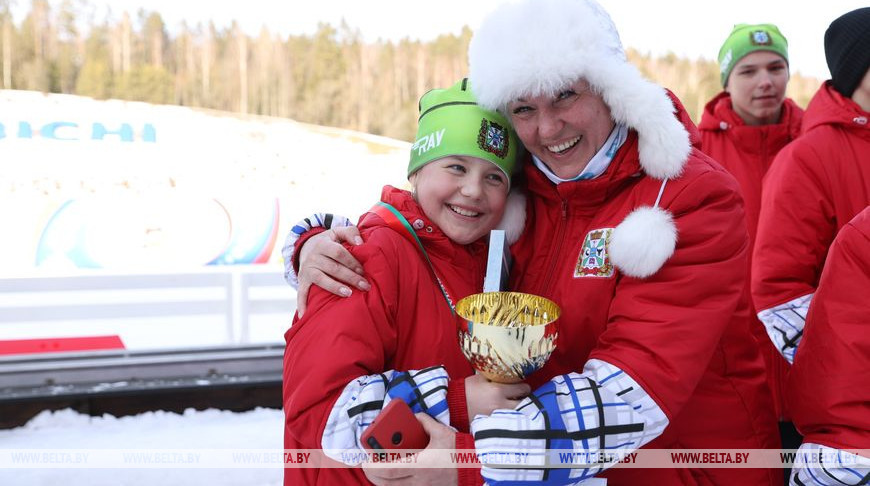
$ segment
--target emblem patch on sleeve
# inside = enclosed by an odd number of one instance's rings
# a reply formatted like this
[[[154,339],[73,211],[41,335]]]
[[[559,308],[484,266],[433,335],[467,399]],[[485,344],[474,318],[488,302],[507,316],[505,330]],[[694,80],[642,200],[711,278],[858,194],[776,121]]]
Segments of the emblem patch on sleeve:
[[[586,236],[580,251],[574,273],[575,278],[587,277],[600,278],[608,278],[613,276],[614,272],[614,268],[607,251],[613,230],[613,228],[603,228],[590,231]]]
[[[481,120],[481,127],[478,136],[478,146],[483,150],[492,153],[498,157],[503,158],[508,154],[509,148],[509,138],[506,128],[494,122],[484,119]]]

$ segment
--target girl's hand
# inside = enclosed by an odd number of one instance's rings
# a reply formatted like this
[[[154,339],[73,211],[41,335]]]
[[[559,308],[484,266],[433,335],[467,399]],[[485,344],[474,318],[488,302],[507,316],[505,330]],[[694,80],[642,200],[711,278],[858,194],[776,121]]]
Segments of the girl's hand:
[[[423,412],[415,415],[423,426],[430,439],[428,446],[416,456],[413,467],[387,468],[382,464],[375,466],[365,463],[362,467],[367,479],[378,486],[399,484],[406,485],[456,485],[458,481],[457,469],[452,466],[452,461],[449,455],[455,448],[455,431],[432,418]]]

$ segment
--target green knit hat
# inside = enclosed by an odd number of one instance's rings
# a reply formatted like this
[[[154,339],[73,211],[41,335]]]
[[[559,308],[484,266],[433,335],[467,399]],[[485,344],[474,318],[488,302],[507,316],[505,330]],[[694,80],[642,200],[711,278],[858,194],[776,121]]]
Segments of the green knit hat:
[[[408,168],[408,177],[428,163],[447,156],[458,155],[475,157],[489,161],[497,166],[510,178],[517,168],[520,149],[518,138],[506,118],[497,112],[489,111],[479,107],[471,92],[467,79],[463,79],[447,89],[437,89],[429,91],[421,97],[419,105],[420,114],[416,139],[412,146]]]
[[[788,44],[786,39],[774,24],[736,24],[732,31],[720,49],[718,56],[720,68],[722,87],[726,86],[729,75],[738,61],[750,53],[757,51],[770,51],[780,55],[788,64]]]

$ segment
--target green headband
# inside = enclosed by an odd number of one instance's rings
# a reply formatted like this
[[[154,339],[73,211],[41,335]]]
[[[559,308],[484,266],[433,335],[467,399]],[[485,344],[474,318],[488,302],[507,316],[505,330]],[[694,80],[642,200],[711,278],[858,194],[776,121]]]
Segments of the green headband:
[[[428,163],[447,156],[469,156],[479,158],[495,164],[510,178],[518,166],[519,144],[518,138],[506,118],[497,112],[485,110],[478,106],[466,78],[447,89],[438,89],[429,91],[421,97],[419,105],[420,114],[416,139],[412,146],[408,168],[408,177]]]
[[[781,56],[788,64],[788,44],[786,39],[774,24],[759,24],[755,25],[745,24],[736,24],[719,51],[718,57],[722,87],[726,86],[729,75],[738,61],[750,53],[757,51],[771,51]]]

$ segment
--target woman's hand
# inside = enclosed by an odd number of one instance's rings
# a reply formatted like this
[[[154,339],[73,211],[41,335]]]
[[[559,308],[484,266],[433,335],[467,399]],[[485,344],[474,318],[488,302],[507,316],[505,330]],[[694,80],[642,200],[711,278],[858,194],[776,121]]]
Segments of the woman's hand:
[[[501,384],[490,381],[480,374],[476,374],[465,378],[466,399],[469,422],[479,415],[490,415],[495,409],[514,409],[522,399],[529,395],[531,391],[530,386],[524,383],[510,384]]]
[[[452,464],[449,454],[455,447],[455,431],[432,418],[423,412],[415,415],[423,426],[430,439],[428,446],[416,456],[413,467],[386,468],[382,464],[375,466],[365,463],[362,467],[367,479],[378,486],[387,485],[456,485],[458,481],[458,474],[455,467],[444,467]]]
[[[298,279],[299,285],[297,291],[297,311],[300,318],[306,310],[308,292],[313,284],[329,292],[344,297],[351,296],[351,289],[347,286],[353,286],[360,290],[366,291],[370,289],[370,285],[363,277],[363,267],[341,243],[345,242],[359,246],[362,242],[358,229],[353,226],[330,229],[312,237],[304,243],[300,251]]]

